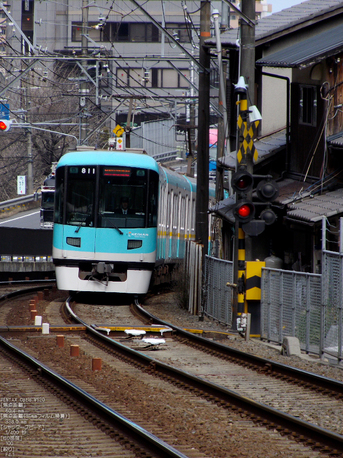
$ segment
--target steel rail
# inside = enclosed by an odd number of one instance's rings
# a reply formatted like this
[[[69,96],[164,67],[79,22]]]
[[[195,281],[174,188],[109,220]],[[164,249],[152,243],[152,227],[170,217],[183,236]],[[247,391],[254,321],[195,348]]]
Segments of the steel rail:
[[[3,301],[8,299],[33,293],[42,290],[42,285],[32,287],[23,289],[16,290],[9,292],[6,293],[0,296],[0,301]],[[44,279],[46,280],[34,280],[30,281],[26,280],[17,281],[5,282],[0,282],[0,286],[3,284],[10,284],[8,283],[15,284],[22,284],[30,282],[37,283],[40,281],[42,282],[45,289],[52,289],[54,285],[44,284],[50,282],[56,283],[55,282],[55,280],[48,280]]]
[[[185,339],[195,345],[212,352],[216,352],[216,356],[233,359],[240,363],[246,364],[272,376],[287,378],[291,381],[310,385],[315,389],[326,390],[343,397],[343,382],[334,379],[328,378],[287,365],[253,355],[233,348],[205,338],[199,335],[188,331],[162,320],[151,314],[138,304],[136,302],[134,305],[136,313],[143,317],[151,323],[167,326],[173,329],[175,335]]]
[[[203,379],[187,372],[161,362],[111,339],[87,324],[74,313],[67,299],[66,307],[70,316],[79,323],[86,327],[86,332],[93,336],[96,341],[100,341],[103,347],[117,354],[125,360],[134,364],[146,371],[159,376],[168,381],[198,394],[225,407],[231,408],[240,412],[244,411],[253,420],[273,428],[280,428],[287,434],[291,435],[292,439],[307,442],[309,446],[341,453],[343,452],[343,436],[310,423],[240,395],[233,391]]]
[[[144,448],[145,453],[148,449],[152,456],[164,458],[187,458],[187,456],[177,450],[148,431],[128,419],[94,397],[76,385],[60,375],[25,352],[15,346],[7,340],[0,336],[0,347],[18,359],[27,367],[36,372],[37,376],[52,384],[64,392],[78,402],[90,409],[97,417],[101,417],[106,424],[119,431],[124,435],[130,438],[131,441]]]

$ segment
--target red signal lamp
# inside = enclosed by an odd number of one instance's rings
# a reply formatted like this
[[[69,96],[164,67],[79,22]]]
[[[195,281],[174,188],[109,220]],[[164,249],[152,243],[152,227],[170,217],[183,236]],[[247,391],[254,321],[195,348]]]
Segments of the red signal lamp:
[[[243,205],[237,209],[237,212],[240,217],[245,218],[249,217],[250,213],[251,213],[251,209],[249,205]]]
[[[246,201],[238,201],[236,205],[234,212],[236,218],[239,222],[243,224],[248,222],[252,220],[254,218],[255,212],[255,208],[252,202]]]
[[[12,122],[11,120],[0,120],[0,131],[5,132],[9,130],[11,126]]]
[[[231,183],[232,187],[236,192],[245,193],[251,190],[253,186],[253,181],[254,183],[253,177],[250,173],[243,169],[241,169],[234,173],[232,177]]]

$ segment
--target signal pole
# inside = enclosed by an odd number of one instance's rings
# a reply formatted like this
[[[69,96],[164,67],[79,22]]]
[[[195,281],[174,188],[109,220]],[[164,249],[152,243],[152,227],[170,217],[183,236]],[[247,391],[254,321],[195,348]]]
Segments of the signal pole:
[[[249,174],[253,175],[253,152],[247,145],[245,140],[247,133],[250,129],[248,110],[248,106],[254,104],[255,68],[255,27],[240,18],[241,46],[240,66],[239,73],[240,77],[236,87],[235,91],[239,96],[239,114],[237,122],[237,149],[236,174],[240,170]],[[252,253],[251,238],[246,237],[238,218],[236,216],[235,221],[234,282],[237,286],[234,292],[233,303],[233,326],[236,327],[236,319],[243,313],[247,312],[247,308],[245,298],[245,261],[251,259]],[[255,0],[241,0],[241,12],[250,20],[255,22]],[[252,200],[252,192],[242,178],[241,185],[248,187],[244,195],[248,202]],[[248,218],[253,208],[248,206],[245,210],[242,205],[241,209],[237,208],[238,214],[242,209]],[[236,201],[242,198],[242,195],[236,191]]]
[[[247,85],[247,97],[249,101],[246,107],[254,105],[255,87],[255,28],[240,18],[241,38],[241,58],[240,60],[241,64],[240,75],[244,77]],[[242,13],[247,17],[253,21],[255,21],[255,0],[242,0],[241,6],[242,8]],[[246,237],[246,260],[252,260],[252,242],[251,237]],[[247,154],[245,163],[246,169],[249,173],[253,174],[253,159],[252,154]]]
[[[209,184],[209,110],[210,103],[209,92],[210,64],[210,56],[208,50],[205,46],[205,40],[210,37],[210,12],[211,2],[207,0],[201,1],[200,20],[200,53],[199,60],[200,64],[199,83],[198,125],[197,171],[196,217],[196,239],[202,243],[204,256],[208,253],[208,220]]]

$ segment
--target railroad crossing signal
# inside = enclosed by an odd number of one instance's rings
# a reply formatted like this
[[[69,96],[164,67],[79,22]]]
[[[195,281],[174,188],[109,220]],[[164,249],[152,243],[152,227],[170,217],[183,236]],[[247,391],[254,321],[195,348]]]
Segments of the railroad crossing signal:
[[[278,196],[279,194],[279,190],[277,185],[275,181],[270,179],[267,176],[266,178],[259,182],[259,183],[256,190],[258,198],[261,200],[265,202],[271,202],[275,200]]]
[[[279,189],[277,183],[269,177],[267,177],[261,181],[260,181],[256,189],[256,192],[259,199],[267,204],[269,204],[277,198],[279,194]],[[268,207],[263,210],[260,215],[260,219],[264,221],[266,225],[270,225],[274,223],[277,219],[276,215],[272,209]]]
[[[1,119],[0,122],[0,132],[5,132],[9,130],[13,121],[11,120],[5,119]]]
[[[234,173],[232,177],[231,184],[232,188],[238,193],[246,193],[252,190],[253,184],[253,176],[248,172],[244,169],[239,169]]]
[[[237,154],[237,160],[238,164],[244,161],[245,155],[249,154],[252,156],[255,162],[258,158],[258,154],[257,150],[254,145],[254,139],[256,135],[257,128],[259,124],[259,121],[256,121],[248,125],[247,121],[243,117],[243,113],[240,113],[237,122],[239,129],[241,133],[240,138],[241,142]],[[244,105],[243,101],[239,102]],[[248,114],[248,112],[245,113]]]
[[[255,213],[255,207],[253,203],[249,201],[239,200],[236,204],[234,211],[235,218],[242,224],[250,222],[254,217]]]
[[[258,153],[254,145],[254,139],[256,136],[259,123],[262,118],[260,113],[255,105],[248,108],[247,93],[247,87],[243,76],[241,76],[238,82],[235,86],[235,93],[239,95],[240,99],[237,103],[239,106],[239,113],[237,122],[238,130],[239,145],[237,153],[237,165],[247,166],[247,159],[256,161],[258,157]]]
[[[243,229],[249,236],[256,236],[260,234],[264,231],[266,225],[271,225],[276,221],[277,217],[273,210],[268,206],[279,196],[279,191],[277,183],[268,175],[253,175],[248,172],[245,167],[241,165],[237,171],[232,175],[231,185],[237,196],[237,202],[232,207],[232,211],[233,215],[238,222],[242,224]],[[259,181],[255,189],[257,198],[253,199],[249,196],[253,188],[256,181]],[[254,219],[257,208],[261,206],[266,206],[259,215],[258,219]]]
[[[236,220],[242,224],[247,223],[252,220],[255,214],[255,208],[253,202],[247,198],[247,194],[252,190],[254,180],[252,176],[243,166],[232,175],[231,185],[237,195],[237,201],[233,209],[233,213]]]

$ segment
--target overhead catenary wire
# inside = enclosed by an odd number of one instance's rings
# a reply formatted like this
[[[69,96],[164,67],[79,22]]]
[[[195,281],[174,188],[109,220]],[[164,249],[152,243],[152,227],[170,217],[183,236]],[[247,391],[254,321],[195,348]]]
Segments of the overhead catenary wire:
[[[111,97],[116,99],[119,104],[122,100],[120,93],[131,97],[140,96],[145,97],[143,112],[148,110],[158,115],[170,110],[165,108],[169,103],[174,102],[172,90],[164,87],[158,87],[159,98],[165,96],[165,105],[156,102],[156,88],[150,88],[142,84],[138,77],[132,78],[135,88],[121,86],[120,89],[116,87],[117,76],[116,69],[119,67],[111,68],[110,65],[108,75],[113,77],[109,79],[108,92],[112,92]],[[43,116],[48,117],[50,122],[56,121],[60,121],[61,124],[80,115],[80,111],[78,108],[70,113],[62,113],[58,111],[58,96],[53,96],[44,89],[41,91],[37,90],[37,94],[32,95],[29,109],[36,117]],[[47,65],[42,59],[41,66],[48,72],[45,76],[46,84],[54,87],[57,92],[62,92],[62,87],[65,92],[65,97],[75,98],[79,97],[77,85],[69,81],[67,74],[61,71],[61,67],[54,67]],[[102,21],[104,25],[110,20],[113,13],[117,14],[121,16],[121,20],[129,18],[133,22],[142,22],[142,15],[137,15],[138,7],[132,8],[125,12],[119,9],[118,5],[114,0],[106,2],[107,9],[102,9],[104,17]],[[198,11],[187,12],[184,16],[184,26],[187,31],[189,37],[198,38],[198,30],[190,15]],[[13,60],[8,67],[13,70],[20,70],[21,63],[17,64],[16,58],[25,57],[21,52],[12,47],[13,56]],[[94,104],[93,95],[93,89],[90,88],[89,99],[91,112],[105,115],[104,110]],[[37,58],[43,55],[52,59],[59,54],[56,53],[44,52],[37,50]],[[18,93],[18,101],[20,95],[16,89],[9,88],[8,93],[11,98]],[[57,107],[50,113],[39,113],[39,110],[44,111],[44,107]],[[42,78],[40,72],[35,69],[31,73],[34,78]],[[112,52],[116,50],[116,43],[112,40],[110,40]],[[89,2],[88,8],[94,7],[99,8],[96,2]],[[15,107],[11,108],[11,115],[19,116]],[[123,66],[130,66],[130,62],[123,59]],[[62,114],[62,119],[58,120],[58,113]],[[48,0],[46,3],[61,3]],[[182,98],[179,105],[186,103]],[[187,44],[190,45],[196,45],[195,41]],[[140,6],[145,6],[148,2],[146,2]],[[24,77],[23,81],[26,85],[27,84]],[[69,94],[65,87],[69,88]],[[129,2],[126,2],[126,9]],[[196,73],[199,68],[195,68]],[[12,76],[16,76],[13,71]],[[104,62],[104,56],[101,61]],[[18,135],[18,129],[15,134]],[[7,46],[11,46],[9,42]],[[25,63],[25,59],[21,61]],[[11,73],[7,73],[9,77]],[[34,121],[30,124],[34,125]]]

